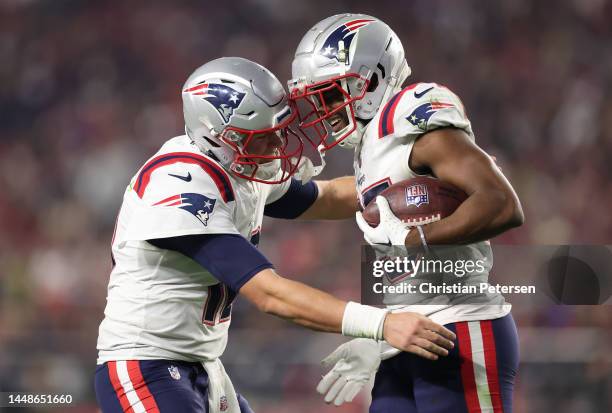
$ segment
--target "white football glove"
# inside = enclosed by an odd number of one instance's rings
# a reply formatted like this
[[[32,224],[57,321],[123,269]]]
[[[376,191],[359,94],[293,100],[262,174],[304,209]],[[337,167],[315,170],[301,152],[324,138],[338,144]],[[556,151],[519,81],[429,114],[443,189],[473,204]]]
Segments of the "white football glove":
[[[326,368],[333,367],[321,380],[317,386],[317,392],[323,395],[326,403],[331,403],[333,400],[334,405],[339,406],[346,402],[351,402],[363,387],[377,371],[381,361],[379,343],[373,339],[357,338],[341,345],[322,361],[322,365]]]
[[[356,213],[356,220],[359,227],[364,234],[364,239],[370,244],[405,245],[406,237],[410,231],[410,226],[395,216],[391,210],[387,200],[381,196],[376,196],[376,202],[379,210],[380,218],[380,224],[376,227],[371,227],[364,219],[360,211]]]

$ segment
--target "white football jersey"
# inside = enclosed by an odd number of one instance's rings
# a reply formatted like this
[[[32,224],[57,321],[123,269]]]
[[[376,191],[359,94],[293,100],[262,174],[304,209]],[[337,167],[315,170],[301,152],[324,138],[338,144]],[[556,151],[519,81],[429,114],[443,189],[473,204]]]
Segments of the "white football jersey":
[[[217,359],[225,349],[234,293],[196,262],[175,251],[160,249],[145,241],[151,239],[198,234],[239,234],[256,244],[259,238],[265,205],[278,199],[289,189],[290,181],[275,185],[262,184],[235,177],[228,173],[213,159],[202,154],[187,136],[179,136],[166,142],[154,157],[148,160],[131,181],[126,191],[118,217],[112,243],[113,267],[110,277],[105,316],[100,326],[97,347],[99,351],[98,364],[113,360],[148,359],[169,359],[191,361],[202,361]],[[237,259],[228,251],[227,259]]]
[[[434,83],[418,83],[407,87],[392,96],[388,102],[380,108],[377,114],[367,126],[360,144],[356,149],[354,165],[359,200],[362,209],[381,192],[392,184],[419,176],[409,168],[409,159],[414,143],[419,136],[434,129],[444,127],[454,127],[464,130],[473,141],[474,135],[462,103],[458,97],[447,88]],[[486,302],[486,304],[458,304],[444,296],[428,297],[428,302],[441,303],[437,305],[430,304],[426,305],[412,304],[414,297],[395,295],[385,298],[385,303],[392,308],[422,313],[441,324],[463,321],[492,319],[502,317],[510,312],[510,305],[506,303],[501,294],[486,294],[486,297],[471,297],[461,296],[459,302]],[[491,249],[488,241],[456,247],[455,257],[477,261],[482,260],[486,263],[484,271],[468,274],[462,277],[461,283],[477,285],[488,280],[488,274],[493,262]]]

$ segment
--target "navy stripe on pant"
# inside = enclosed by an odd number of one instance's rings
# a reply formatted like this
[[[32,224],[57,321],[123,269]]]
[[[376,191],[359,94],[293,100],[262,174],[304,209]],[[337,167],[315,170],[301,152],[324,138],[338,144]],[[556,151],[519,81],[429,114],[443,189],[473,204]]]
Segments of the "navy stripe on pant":
[[[208,413],[208,376],[200,363],[166,360],[131,360],[107,362],[97,367],[95,375],[95,387],[96,397],[102,413],[121,413],[128,412],[167,413],[174,412],[197,413]],[[238,398],[241,413],[253,413],[245,398],[238,393]]]
[[[509,315],[493,320],[452,323],[445,326],[457,334],[457,341],[447,357],[442,357],[435,361],[426,360],[410,353],[403,353],[382,362],[376,376],[369,413],[511,413],[513,388],[518,369],[518,336],[513,317]]]

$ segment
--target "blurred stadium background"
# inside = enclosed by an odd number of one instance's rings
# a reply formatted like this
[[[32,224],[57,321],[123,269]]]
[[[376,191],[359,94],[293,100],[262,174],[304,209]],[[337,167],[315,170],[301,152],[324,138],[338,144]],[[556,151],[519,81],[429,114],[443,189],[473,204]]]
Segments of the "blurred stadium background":
[[[365,12],[385,20],[402,38],[415,81],[435,81],[448,86],[463,98],[481,146],[496,157],[521,197],[527,224],[495,241],[518,244],[610,243],[612,235],[612,3],[606,0],[400,1],[259,0],[237,1],[138,1],[0,0],[0,373],[0,391],[70,392],[76,401],[71,408],[44,408],[39,411],[96,412],[92,381],[95,365],[97,328],[102,317],[110,262],[109,245],[114,221],[127,180],[164,140],[182,133],[183,124],[179,89],[190,72],[212,58],[234,55],[250,58],[270,68],[283,81],[289,78],[292,53],[304,32],[320,19],[342,11]],[[609,306],[585,307],[513,308],[521,339],[522,364],[516,390],[516,412],[606,412],[612,410],[612,319]],[[317,362],[343,338],[309,332],[257,312],[243,302],[235,309],[229,347],[223,359],[236,385],[258,412],[364,412],[367,397],[337,410],[323,405],[313,389],[321,373]],[[266,221],[261,247],[281,272],[347,298],[359,298],[359,232],[354,222],[332,223]],[[338,151],[328,164],[327,177],[351,173],[350,154]]]

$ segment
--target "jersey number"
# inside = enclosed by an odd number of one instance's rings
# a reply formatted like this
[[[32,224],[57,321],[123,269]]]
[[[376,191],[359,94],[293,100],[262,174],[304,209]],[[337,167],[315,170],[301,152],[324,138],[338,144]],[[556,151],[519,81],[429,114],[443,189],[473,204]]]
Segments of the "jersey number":
[[[208,287],[208,293],[204,308],[202,319],[203,324],[211,326],[228,321],[231,317],[232,304],[237,295],[234,292],[224,284],[220,283]]]

